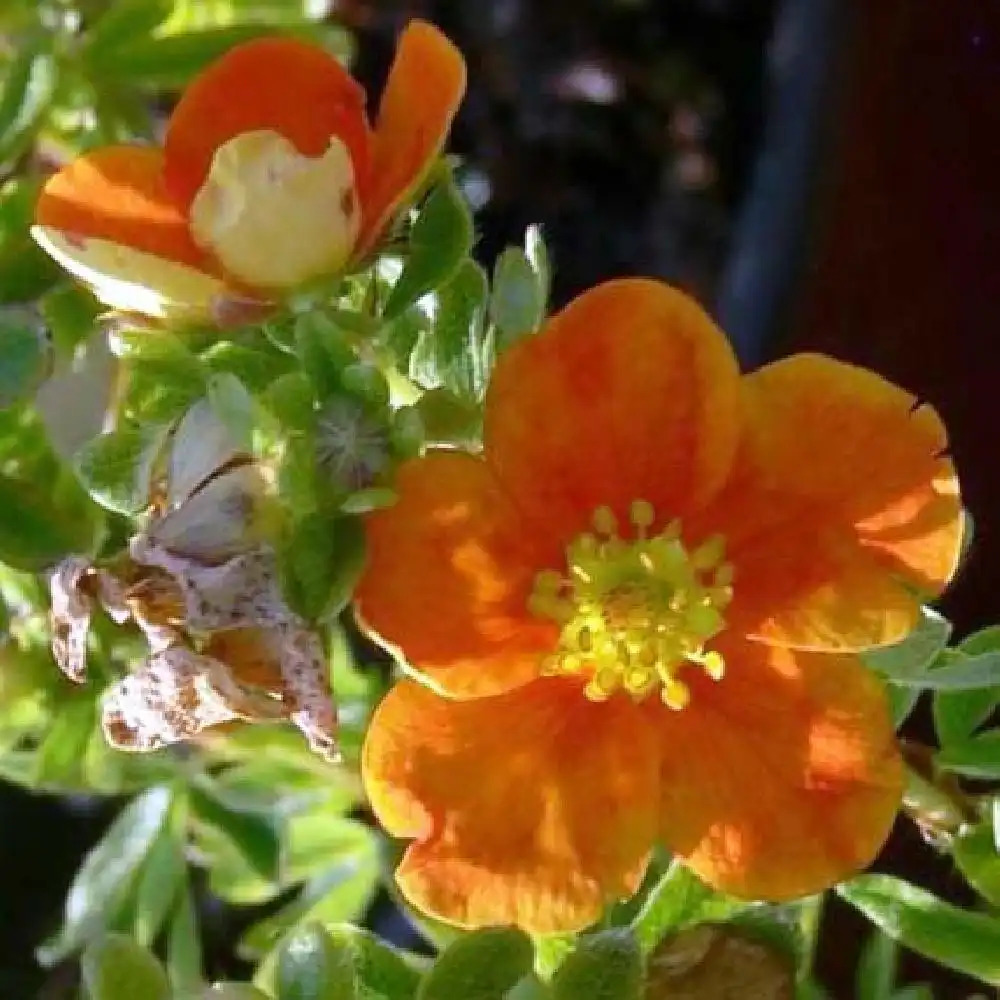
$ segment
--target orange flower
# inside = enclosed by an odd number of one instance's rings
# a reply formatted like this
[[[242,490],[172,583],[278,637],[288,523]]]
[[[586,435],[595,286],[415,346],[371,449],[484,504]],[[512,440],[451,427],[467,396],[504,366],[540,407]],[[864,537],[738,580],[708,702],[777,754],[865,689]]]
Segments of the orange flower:
[[[38,203],[33,234],[40,245],[71,273],[91,286],[102,303],[159,318],[220,319],[242,303],[260,306],[308,280],[339,272],[362,259],[413,195],[441,149],[465,87],[465,64],[458,50],[433,26],[414,20],[402,34],[373,131],[366,120],[363,88],[324,50],[290,38],[262,38],[236,47],[195,79],[170,118],[163,149],[120,146],[98,149],[75,160],[47,181]]]
[[[778,901],[821,890],[871,861],[888,833],[901,795],[901,767],[881,685],[858,660],[857,651],[902,639],[917,621],[920,597],[941,591],[957,564],[962,518],[955,470],[944,455],[945,431],[934,410],[870,372],[820,356],[796,355],[741,378],[726,339],[693,301],[653,280],[620,280],[595,288],[501,356],[487,396],[483,455],[433,451],[400,469],[397,506],[369,517],[370,564],[358,594],[358,614],[390,647],[405,653],[413,679],[398,683],[378,707],[364,750],[364,774],[373,809],[391,835],[413,839],[396,875],[404,893],[420,908],[459,924],[515,923],[535,933],[579,928],[597,919],[605,902],[637,890],[653,843],[660,840],[710,884],[743,897]]]

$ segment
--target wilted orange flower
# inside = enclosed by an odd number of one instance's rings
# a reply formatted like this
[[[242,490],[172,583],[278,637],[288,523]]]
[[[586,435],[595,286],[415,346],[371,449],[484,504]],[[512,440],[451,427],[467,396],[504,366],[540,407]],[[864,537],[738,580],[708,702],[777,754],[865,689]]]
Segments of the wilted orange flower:
[[[33,234],[41,246],[109,306],[160,318],[221,319],[241,303],[268,303],[303,282],[340,271],[363,258],[417,189],[441,149],[465,87],[465,63],[456,48],[434,27],[415,20],[403,31],[373,129],[367,123],[363,88],[323,49],[289,38],[262,38],[233,48],[192,83],[171,116],[163,149],[123,146],[98,149],[75,160],[48,180],[39,200]]]
[[[956,566],[962,521],[958,486],[938,414],[874,374],[819,355],[796,355],[741,378],[726,339],[692,300],[654,281],[620,280],[593,289],[502,355],[487,394],[482,456],[435,450],[400,469],[397,505],[369,517],[370,566],[357,594],[359,615],[389,646],[405,654],[413,679],[396,684],[376,711],[364,752],[364,774],[373,809],[390,834],[413,839],[396,875],[404,892],[416,906],[458,924],[514,923],[537,933],[573,929],[597,919],[605,902],[637,890],[654,842],[661,841],[710,884],[743,897],[778,901],[820,890],[868,863],[886,838],[901,796],[901,767],[881,685],[858,660],[857,651],[902,639],[917,622],[920,598],[940,592]]]

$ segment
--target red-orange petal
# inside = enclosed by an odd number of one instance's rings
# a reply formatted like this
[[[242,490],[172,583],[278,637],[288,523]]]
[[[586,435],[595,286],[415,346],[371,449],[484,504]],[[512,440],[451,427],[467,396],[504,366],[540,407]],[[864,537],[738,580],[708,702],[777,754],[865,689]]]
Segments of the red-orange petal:
[[[636,892],[654,837],[657,806],[657,762],[653,737],[634,705],[625,699],[599,705],[586,701],[576,683],[562,680],[542,680],[506,694],[472,701],[449,701],[410,681],[396,685],[377,708],[366,738],[362,764],[365,786],[375,813],[390,834],[415,839],[396,873],[402,892],[419,909],[461,926],[513,924],[535,933],[577,930],[597,920],[605,903]]]
[[[98,238],[129,247],[212,274],[219,274],[208,257],[192,240],[185,215],[171,198],[164,185],[164,159],[161,150],[144,147],[117,146],[99,149],[78,157],[46,181],[37,203],[35,220],[38,225],[76,237]]]
[[[944,453],[946,434],[937,414],[910,394],[870,372],[822,356],[800,355],[772,364],[745,378],[747,425],[737,471],[714,510],[705,513],[705,525],[726,535],[737,578],[731,623],[766,641],[803,648],[847,651],[893,642],[903,637],[917,621],[919,599],[913,591],[929,596],[939,593],[953,574],[959,553],[963,519],[957,477]]]
[[[170,118],[165,143],[167,187],[186,211],[206,179],[217,148],[240,133],[269,129],[286,137],[303,156],[320,157],[329,147],[331,136],[343,140],[353,159],[356,186],[362,199],[369,169],[369,131],[364,109],[365,92],[340,63],[322,48],[291,38],[271,37],[252,40],[238,45],[204,71],[185,92]]]
[[[662,752],[661,835],[665,843],[711,886],[744,898],[779,901],[819,892],[870,864],[887,837],[901,800],[903,771],[882,686],[855,657],[790,651],[737,640],[720,644],[726,659],[726,674],[720,682],[693,677],[691,704],[680,712],[649,706],[658,719]]]
[[[400,36],[396,55],[381,99],[373,137],[370,188],[362,198],[363,219],[356,257],[364,256],[423,180],[443,146],[466,88],[466,66],[461,53],[443,34],[430,24],[416,20],[410,22]]]
[[[486,398],[485,449],[487,460],[520,509],[563,540],[584,529],[595,506],[608,505],[625,520],[631,500],[652,502],[663,522],[702,506],[728,476],[739,433],[739,382],[736,361],[723,334],[693,300],[662,283],[642,278],[610,281],[581,295],[551,320],[537,336],[522,339],[501,355]]]
[[[523,684],[537,676],[542,655],[553,650],[557,640],[553,624],[530,618],[526,606],[538,560],[520,527],[517,513],[502,494],[482,459],[458,452],[436,451],[401,466],[395,484],[399,497],[396,504],[367,517],[368,566],[356,592],[356,607],[362,621],[391,647],[398,647],[414,669],[453,696],[466,697],[493,694]]]

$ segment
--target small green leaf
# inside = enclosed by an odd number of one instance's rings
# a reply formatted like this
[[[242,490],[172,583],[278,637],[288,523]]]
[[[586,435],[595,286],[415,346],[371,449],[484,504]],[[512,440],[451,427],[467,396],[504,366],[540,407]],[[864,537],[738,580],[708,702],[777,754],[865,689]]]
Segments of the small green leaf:
[[[414,1000],[420,981],[420,973],[396,950],[373,934],[361,928],[345,924],[330,926],[328,932],[336,947],[351,953],[356,981],[360,987],[358,1000]]]
[[[291,606],[307,620],[318,620],[336,615],[348,602],[363,568],[365,559],[365,536],[360,518],[350,516],[329,517],[316,512],[302,518],[294,524],[289,537],[282,547],[280,565],[284,592]]]
[[[55,59],[50,51],[28,44],[23,46],[7,69],[0,94],[0,165],[15,158],[30,144],[32,136],[48,109],[58,82],[58,71]]]
[[[994,906],[1000,906],[1000,853],[997,848],[992,823],[988,822],[977,826],[963,830],[954,841],[952,847],[954,861],[972,887]]]
[[[681,863],[674,861],[650,892],[645,903],[631,924],[631,928],[644,952],[649,952],[668,934],[702,921],[711,920],[719,921],[728,919],[747,908],[747,903],[716,893],[702,882]]]
[[[492,289],[490,297],[490,316],[500,332],[499,345],[501,349],[518,338],[537,329],[544,317],[545,305],[545,290],[541,276],[537,272],[525,252],[518,247],[508,247],[498,257],[494,268]]]
[[[86,749],[95,726],[97,706],[91,691],[77,692],[61,701],[55,718],[36,754],[35,784],[42,788],[57,789],[61,787],[72,787],[80,783],[82,767]]]
[[[988,719],[993,710],[1000,702],[1000,686],[962,691],[936,691],[933,697],[932,708],[935,729],[939,742],[944,745],[965,740]],[[972,657],[997,652],[1000,648],[1000,627],[991,627],[972,634],[959,645],[958,652]]]
[[[916,679],[921,679],[948,643],[952,629],[951,624],[934,610],[924,607],[920,622],[911,634],[900,642],[893,645],[865,652],[862,657],[868,666],[894,683],[904,684],[909,683],[920,686]]]
[[[164,331],[158,331],[152,337],[147,331],[133,332],[119,332],[110,342],[114,352],[124,361],[127,380],[122,406],[122,415],[139,423],[166,423],[179,417],[206,393],[205,370],[197,358],[180,339]]]
[[[173,5],[171,0],[116,0],[103,13],[88,32],[82,54],[98,72],[101,67],[101,60],[107,58],[114,48],[132,43],[137,39],[148,35],[170,15]]]
[[[90,946],[85,952],[81,961],[82,978],[90,1000],[163,1000],[170,1000],[170,987],[162,967],[148,950],[125,936],[113,934]]]
[[[411,230],[408,255],[399,278],[393,287],[383,309],[383,320],[388,321],[400,315],[425,293],[440,286],[450,278],[470,251],[473,241],[473,227],[470,209],[449,174],[429,194]]]
[[[550,258],[541,226],[537,224],[532,224],[526,227],[524,245],[525,253],[537,276],[542,292],[543,311],[547,303],[551,289],[551,267]]]
[[[8,407],[15,402],[32,394],[48,374],[51,367],[51,348],[42,332],[29,322],[0,317],[0,408]]]
[[[52,338],[52,342],[57,356],[69,360],[74,357],[79,346],[85,342],[95,330],[97,310],[93,296],[81,287],[74,285],[61,285],[47,293],[39,302],[39,309]]]
[[[350,950],[336,945],[318,923],[310,923],[297,929],[283,943],[279,951],[277,972],[278,1000],[357,1000],[358,995],[355,987],[354,964]]]
[[[69,955],[106,926],[131,888],[144,858],[162,829],[171,805],[171,793],[167,787],[155,787],[139,795],[124,808],[97,846],[90,851],[73,880],[66,900],[63,925],[58,935],[39,948],[38,959],[43,965],[52,965]]]
[[[231,983],[223,982],[215,984],[204,992],[198,1000],[271,1000],[268,996],[249,983]]]
[[[78,476],[94,500],[109,510],[124,514],[134,514],[144,509],[149,503],[153,473],[167,435],[168,428],[153,425],[141,426],[132,425],[100,435],[92,440],[77,453],[74,462]]]
[[[410,377],[427,388],[444,387],[463,400],[479,401],[484,394],[492,364],[492,340],[485,329],[485,311],[488,286],[484,272],[474,261],[466,261],[445,285],[438,290],[431,328],[421,333],[410,359]]]
[[[940,768],[972,778],[991,780],[1000,778],[1000,729],[994,729],[960,742],[951,743],[938,752],[935,757],[936,764]]]
[[[935,661],[931,669],[913,678],[894,678],[892,682],[906,686],[915,686],[924,690],[947,691],[967,691],[1000,686],[1000,651],[989,652],[976,656],[968,656],[957,650],[945,650]]]
[[[246,451],[251,451],[254,428],[257,422],[255,401],[238,377],[228,372],[208,376],[207,389],[208,400],[216,414],[235,442]]]
[[[266,25],[236,24],[224,27],[211,28],[174,35],[156,35],[142,34],[135,36],[129,44],[120,44],[102,56],[100,67],[103,77],[155,90],[180,90],[207,66],[236,45],[254,38],[274,33]]]
[[[189,795],[193,821],[207,823],[222,833],[237,847],[252,869],[265,879],[274,879],[278,876],[280,855],[280,833],[277,819],[267,812],[246,807],[241,804],[227,800],[224,794],[208,780],[204,779],[190,786]]]
[[[232,373],[254,394],[262,392],[278,377],[289,373],[292,361],[288,354],[271,348],[251,347],[229,341],[220,341],[213,344],[200,355],[201,362],[214,374]]]
[[[552,979],[551,990],[553,1000],[640,1000],[643,980],[643,957],[638,940],[630,930],[619,928],[581,937],[574,952],[564,961]]]
[[[202,953],[194,902],[190,887],[186,882],[179,896],[170,921],[167,945],[167,970],[171,985],[176,993],[182,995],[199,990],[202,984]]]
[[[165,826],[148,853],[139,876],[135,901],[135,935],[140,944],[152,946],[177,900],[179,891],[186,883],[186,863],[182,849],[171,830]]]
[[[993,985],[1000,985],[1000,921],[984,914],[967,911],[946,903],[925,890],[897,878],[885,875],[866,875],[838,886],[837,891],[846,901],[858,909],[884,933],[905,946],[943,965]]]
[[[513,928],[486,928],[459,938],[446,948],[421,983],[417,991],[417,1000],[504,1000],[504,995],[532,970],[533,949],[530,939],[520,931]]]
[[[890,937],[875,930],[867,940],[858,963],[855,991],[857,1000],[891,1000],[896,979],[898,959],[898,944]]]
[[[287,431],[309,432],[314,428],[316,418],[314,403],[313,385],[308,376],[302,371],[295,371],[278,376],[263,394],[262,401]]]

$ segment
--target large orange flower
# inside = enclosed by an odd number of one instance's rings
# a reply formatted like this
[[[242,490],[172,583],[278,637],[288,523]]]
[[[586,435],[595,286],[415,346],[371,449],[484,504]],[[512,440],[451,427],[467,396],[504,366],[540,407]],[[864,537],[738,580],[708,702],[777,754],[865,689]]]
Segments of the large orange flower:
[[[170,120],[163,149],[123,146],[99,149],[76,159],[46,182],[36,210],[35,238],[63,267],[90,285],[105,304],[158,318],[225,319],[227,308],[247,300],[266,303],[308,280],[335,273],[363,258],[419,186],[441,149],[465,88],[465,64],[458,50],[433,26],[415,20],[403,32],[372,131],[366,118],[364,91],[334,58],[321,49],[291,38],[262,38],[235,47],[197,78],[181,99]]]
[[[661,841],[710,884],[746,898],[781,900],[820,890],[870,862],[887,835],[901,795],[901,767],[880,683],[861,665],[856,651],[901,639],[917,621],[920,598],[940,592],[955,568],[962,524],[958,487],[937,413],[870,372],[816,355],[793,356],[741,378],[725,338],[693,301],[653,280],[621,280],[595,288],[501,357],[486,400],[484,454],[434,451],[400,469],[398,504],[369,519],[370,564],[358,595],[358,614],[389,646],[405,655],[412,678],[397,684],[377,709],[364,751],[364,776],[374,810],[390,834],[412,839],[396,878],[416,906],[458,924],[515,923],[537,933],[577,928],[597,919],[605,902],[636,891],[654,841]]]

